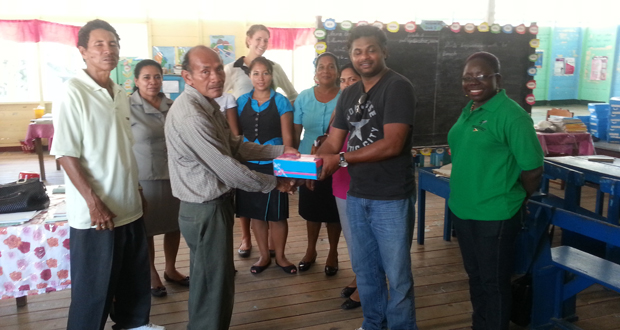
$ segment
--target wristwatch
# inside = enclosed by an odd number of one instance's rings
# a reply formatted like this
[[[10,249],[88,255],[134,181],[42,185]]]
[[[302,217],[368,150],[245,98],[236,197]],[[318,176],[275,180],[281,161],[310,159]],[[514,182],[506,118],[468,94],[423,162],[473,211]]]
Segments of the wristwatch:
[[[344,152],[340,152],[339,154],[340,158],[339,165],[341,167],[346,167],[348,166],[348,162],[346,161],[344,156]]]

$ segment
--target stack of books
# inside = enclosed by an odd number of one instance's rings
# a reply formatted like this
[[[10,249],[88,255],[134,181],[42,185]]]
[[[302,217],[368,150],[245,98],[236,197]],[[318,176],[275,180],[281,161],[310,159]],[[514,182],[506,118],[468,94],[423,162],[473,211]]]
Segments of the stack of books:
[[[551,116],[548,120],[558,127],[560,132],[573,133],[587,133],[588,131],[587,127],[581,120],[577,118],[561,117]]]
[[[564,128],[565,133],[587,133],[588,131],[587,127],[580,119],[576,118],[563,118],[562,120]]]

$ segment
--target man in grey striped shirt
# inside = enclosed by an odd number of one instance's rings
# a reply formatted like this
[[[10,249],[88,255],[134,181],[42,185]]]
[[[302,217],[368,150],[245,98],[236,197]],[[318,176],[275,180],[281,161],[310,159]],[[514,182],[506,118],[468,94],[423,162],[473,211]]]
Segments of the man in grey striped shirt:
[[[243,160],[270,160],[286,152],[298,154],[296,149],[283,146],[260,145],[252,143],[243,143],[243,139],[232,134],[225,118],[214,99],[222,95],[225,76],[221,60],[215,52],[205,46],[196,46],[186,53],[182,64],[183,68],[182,75],[186,83],[185,90],[176,100],[170,109],[165,124],[165,131],[171,183],[173,195],[181,200],[179,223],[181,231],[190,249],[190,276],[191,282],[188,306],[189,318],[188,329],[213,330],[223,330],[229,327],[234,302],[233,225],[234,219],[233,188],[267,193],[275,188],[283,192],[293,192],[294,180],[275,177],[251,171],[238,161]]]

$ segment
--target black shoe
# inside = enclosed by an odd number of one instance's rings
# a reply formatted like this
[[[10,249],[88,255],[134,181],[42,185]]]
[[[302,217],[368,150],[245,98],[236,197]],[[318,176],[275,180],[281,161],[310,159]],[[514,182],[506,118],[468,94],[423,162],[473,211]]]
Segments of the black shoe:
[[[271,260],[267,265],[263,266],[252,266],[250,270],[252,274],[258,274],[262,272],[270,266],[271,262]]]
[[[171,279],[164,271],[164,279],[168,282],[179,284],[179,285],[188,287],[190,284],[190,280],[189,276],[187,276],[184,278],[180,280],[175,280]]]
[[[341,297],[344,298],[348,298],[356,291],[357,287],[352,287],[346,286],[341,292]]]
[[[167,295],[167,291],[165,287],[164,286],[160,286],[160,287],[151,288],[150,290],[153,297],[163,297]]]
[[[301,272],[309,270],[314,262],[316,261],[316,256],[310,261],[303,261],[303,260],[299,262],[299,271],[301,271]]]
[[[251,252],[252,248],[250,247],[251,248],[246,250],[238,249],[238,255],[242,258],[248,258],[251,254]]]
[[[293,275],[297,274],[297,268],[296,266],[292,264],[288,266],[281,266],[277,264],[277,262],[276,261],[276,265],[278,265],[284,272],[288,274]]]
[[[341,305],[341,309],[346,310],[354,309],[359,307],[361,306],[361,302],[357,302],[352,300],[351,298],[347,298],[347,300],[343,303]]]
[[[325,266],[325,274],[328,276],[332,276],[336,275],[338,271],[338,267]]]

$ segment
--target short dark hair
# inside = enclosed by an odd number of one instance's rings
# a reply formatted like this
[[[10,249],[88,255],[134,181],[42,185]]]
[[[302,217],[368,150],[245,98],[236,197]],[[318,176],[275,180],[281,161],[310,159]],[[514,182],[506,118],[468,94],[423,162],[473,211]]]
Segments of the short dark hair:
[[[348,37],[347,46],[347,51],[349,52],[351,51],[352,43],[356,40],[363,37],[375,37],[378,43],[383,50],[387,50],[387,37],[384,31],[372,25],[365,25],[361,26],[358,26],[352,29]]]
[[[488,52],[476,52],[468,57],[465,62],[465,64],[466,64],[473,60],[480,60],[485,62],[493,69],[494,73],[500,73],[500,68],[501,68],[499,59],[493,54]]]
[[[318,66],[319,62],[319,60],[323,57],[329,57],[333,58],[336,68],[338,73],[342,72],[341,71],[339,64],[339,61],[336,55],[330,52],[325,52],[316,57],[316,58],[314,62],[315,70],[315,72]]]
[[[341,67],[341,72],[347,69],[351,69],[356,75],[361,76],[357,70],[354,67],[351,62],[349,62],[347,63]]]
[[[268,72],[272,75],[272,79],[271,83],[270,88],[275,90],[276,89],[275,84],[273,77],[273,64],[274,63],[262,56],[255,58],[250,64],[248,68],[249,70],[249,74],[248,74],[251,78],[251,71],[256,64],[262,64],[266,67]]]
[[[267,32],[267,33],[270,38],[270,32],[267,27],[261,24],[257,24],[250,26],[250,27],[246,33],[246,36],[250,38],[252,38],[255,33],[259,31],[263,31]],[[249,47],[249,44],[246,39],[246,47],[250,48]]]
[[[107,22],[99,19],[95,19],[88,22],[79,30],[78,34],[78,38],[77,47],[82,47],[86,49],[88,48],[88,45],[90,34],[93,30],[102,29],[110,32],[114,34],[117,40],[118,47],[120,48],[120,38],[118,34],[114,28]]]
[[[157,68],[158,68],[163,77],[163,71],[161,65],[157,62],[153,60],[149,59],[145,59],[145,60],[140,61],[136,66],[134,70],[134,75],[135,79],[138,79],[142,69],[147,66],[153,66]],[[139,89],[135,85],[133,90],[134,92]]]

